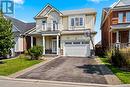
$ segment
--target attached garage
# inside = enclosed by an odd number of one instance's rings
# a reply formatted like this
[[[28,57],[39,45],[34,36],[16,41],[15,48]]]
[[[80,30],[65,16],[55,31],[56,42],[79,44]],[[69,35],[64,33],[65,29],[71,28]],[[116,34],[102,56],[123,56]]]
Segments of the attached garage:
[[[63,43],[65,44],[64,45],[63,52],[64,56],[71,56],[82,57],[86,57],[90,56],[90,46],[87,42],[81,41],[67,41]]]

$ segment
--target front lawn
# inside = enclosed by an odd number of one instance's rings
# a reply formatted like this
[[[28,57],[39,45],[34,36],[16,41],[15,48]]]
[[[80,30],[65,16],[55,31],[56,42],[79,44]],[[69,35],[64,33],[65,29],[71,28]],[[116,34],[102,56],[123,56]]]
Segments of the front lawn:
[[[42,61],[40,60],[30,60],[27,58],[24,57],[26,56],[21,56],[15,59],[10,59],[0,60],[1,61],[3,62],[1,63],[0,64],[0,75],[5,76],[9,75],[24,69],[36,64],[40,63]]]
[[[109,63],[107,58],[100,58],[103,63],[110,68],[113,73],[125,84],[130,84],[130,72],[128,72],[121,70],[120,69],[113,66]]]

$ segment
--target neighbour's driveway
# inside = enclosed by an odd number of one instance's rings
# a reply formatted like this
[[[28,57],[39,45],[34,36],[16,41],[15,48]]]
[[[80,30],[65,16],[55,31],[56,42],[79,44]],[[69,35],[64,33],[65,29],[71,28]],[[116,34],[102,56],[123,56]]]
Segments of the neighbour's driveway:
[[[60,57],[62,58],[58,58],[50,62],[35,69],[18,77],[18,78],[35,79],[45,80],[58,81],[74,82],[85,83],[92,83],[103,84],[107,84],[107,81],[105,79],[104,74],[103,76],[101,69],[100,71],[100,67],[103,65],[98,65],[94,58],[83,58],[67,57]]]

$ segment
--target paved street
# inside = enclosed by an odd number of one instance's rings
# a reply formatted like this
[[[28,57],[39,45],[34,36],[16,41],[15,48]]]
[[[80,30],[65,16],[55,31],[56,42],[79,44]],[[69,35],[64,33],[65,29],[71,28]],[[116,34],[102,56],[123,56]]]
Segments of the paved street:
[[[6,79],[0,78],[0,87],[130,87],[130,85],[126,84],[128,85],[110,85],[96,84],[81,83],[64,82],[50,81],[39,80],[35,80],[29,79],[31,80],[27,79],[16,79],[10,78]]]
[[[108,72],[102,73],[102,70],[101,72],[100,67],[102,67],[105,65],[98,65],[94,58],[83,58],[67,57],[62,57],[57,59],[56,59],[50,62],[35,69],[20,76],[17,78],[32,79],[44,80],[57,81],[73,82],[84,83],[90,83],[103,84],[107,84],[107,82],[104,76],[106,74],[112,74]]]
[[[95,85],[87,84],[89,85],[85,84],[87,85],[83,84],[70,84],[64,83],[66,84],[62,83],[48,82],[44,82],[34,81],[30,81],[24,80],[26,81],[22,80],[0,80],[0,87],[106,87],[108,86]]]

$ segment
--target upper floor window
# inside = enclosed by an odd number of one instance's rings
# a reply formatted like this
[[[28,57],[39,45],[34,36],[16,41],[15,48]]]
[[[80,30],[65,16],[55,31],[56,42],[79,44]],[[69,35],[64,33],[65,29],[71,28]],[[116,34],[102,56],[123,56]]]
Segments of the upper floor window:
[[[123,13],[119,13],[118,16],[118,23],[123,23]]]
[[[71,18],[71,26],[74,26],[74,18]]]
[[[79,26],[79,18],[75,18],[75,25],[78,26]]]
[[[127,12],[126,15],[126,22],[130,22],[130,12]]]
[[[83,18],[80,18],[80,26],[83,26]]]
[[[69,25],[74,26],[83,26],[84,22],[83,17],[74,17],[76,18],[71,18],[71,23],[70,21],[71,24]]]
[[[42,23],[43,24],[45,24],[47,22],[43,20]]]

